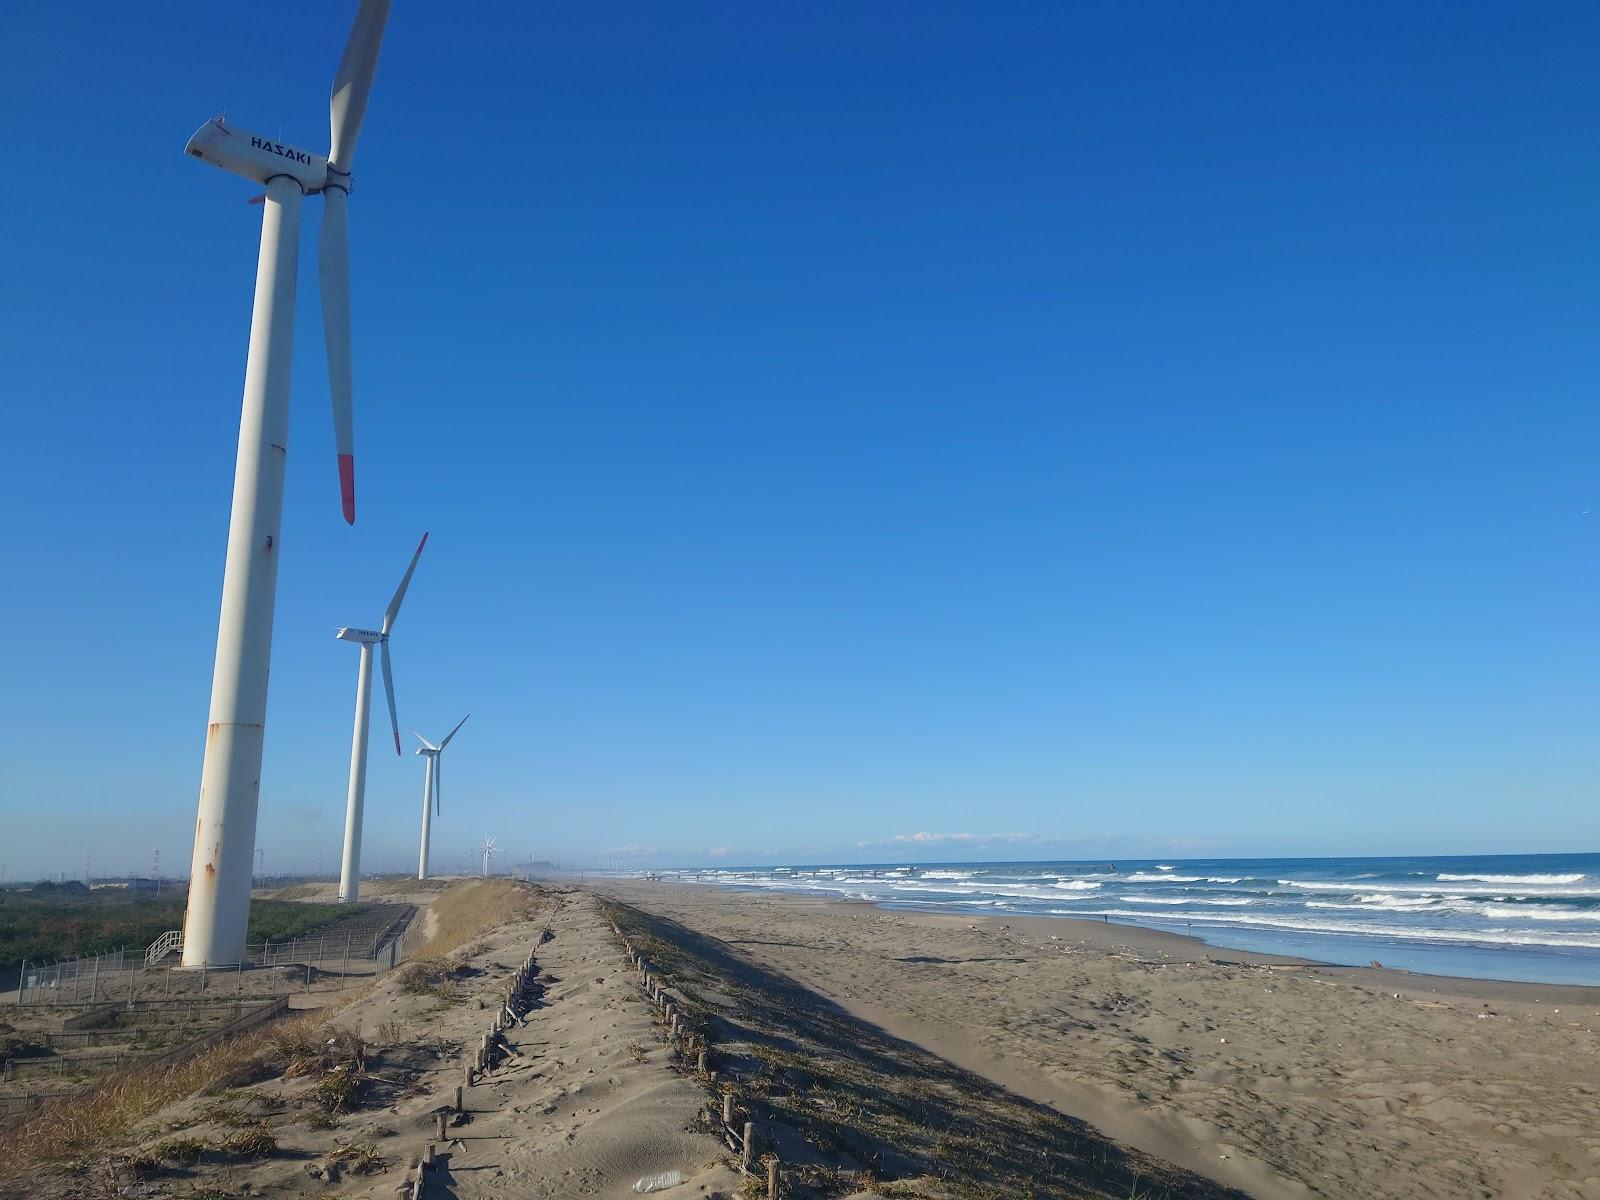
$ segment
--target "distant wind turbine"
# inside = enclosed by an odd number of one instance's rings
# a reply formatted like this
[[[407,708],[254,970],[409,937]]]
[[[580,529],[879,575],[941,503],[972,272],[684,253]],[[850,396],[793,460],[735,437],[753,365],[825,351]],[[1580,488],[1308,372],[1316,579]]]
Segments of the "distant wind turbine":
[[[423,803],[418,880],[425,880],[428,876],[431,814],[436,807],[442,815],[442,803],[440,793],[440,759],[442,752],[469,718],[469,714],[436,746],[413,729],[413,733],[423,745],[415,753],[425,757],[425,785]]]
[[[331,147],[327,158],[229,126],[220,116],[203,125],[186,145],[187,154],[264,186],[263,215],[212,688],[182,950],[183,967],[240,962],[244,956],[263,747],[288,435],[288,415],[301,201],[307,193],[324,195],[319,265],[342,506],[346,522],[355,521],[346,206],[353,154],[368,102],[390,5],[388,0],[362,0],[330,96]]]
[[[482,861],[482,875],[487,876],[491,873],[491,855],[500,854],[504,852],[496,848],[495,843],[496,839],[492,836],[487,836],[481,849]]]
[[[346,627],[339,630],[335,637],[360,645],[360,657],[347,802],[347,810],[339,895],[341,901],[351,903],[358,899],[359,872],[370,705],[372,646],[379,645],[382,671],[396,754],[402,754],[399,734],[389,647],[390,634],[428,536],[425,532],[386,611],[380,631]]]

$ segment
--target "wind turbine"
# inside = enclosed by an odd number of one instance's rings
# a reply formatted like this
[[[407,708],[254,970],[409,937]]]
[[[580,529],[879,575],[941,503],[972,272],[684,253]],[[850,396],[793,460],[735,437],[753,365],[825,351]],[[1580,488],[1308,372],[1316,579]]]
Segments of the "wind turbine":
[[[360,655],[339,897],[342,902],[353,903],[359,898],[359,872],[370,705],[372,646],[379,645],[382,671],[396,754],[401,754],[389,648],[390,635],[416,566],[428,538],[425,532],[386,611],[380,631],[342,627],[335,637],[360,645]]]
[[[494,836],[487,836],[481,849],[482,861],[482,875],[486,876],[490,874],[490,859],[493,854],[504,853],[496,848]]]
[[[244,955],[263,745],[288,433],[288,409],[302,196],[321,192],[325,205],[319,260],[342,505],[346,522],[355,521],[346,211],[353,154],[369,97],[390,5],[388,0],[362,0],[330,96],[331,143],[328,158],[230,126],[220,116],[204,124],[187,143],[186,153],[266,187],[209,715],[182,949],[183,967],[240,962]]]
[[[414,753],[425,757],[425,787],[423,801],[418,880],[425,880],[428,876],[428,865],[430,842],[430,824],[432,811],[437,806],[442,814],[440,795],[440,757],[444,749],[470,717],[470,713],[436,746],[413,729],[413,733],[423,745]]]

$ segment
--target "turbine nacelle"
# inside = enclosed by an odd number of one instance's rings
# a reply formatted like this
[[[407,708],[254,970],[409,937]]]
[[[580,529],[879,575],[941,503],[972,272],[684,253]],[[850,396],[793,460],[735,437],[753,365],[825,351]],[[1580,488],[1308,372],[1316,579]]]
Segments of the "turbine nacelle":
[[[268,138],[228,125],[220,115],[205,123],[186,144],[186,153],[220,168],[263,185],[274,177],[286,176],[295,180],[306,194],[322,192],[329,183],[329,164],[326,158],[275,139]],[[350,186],[349,175],[338,173],[334,183],[348,192]]]
[[[337,630],[336,639],[361,644],[378,644],[388,640],[388,635],[378,631],[348,627]]]

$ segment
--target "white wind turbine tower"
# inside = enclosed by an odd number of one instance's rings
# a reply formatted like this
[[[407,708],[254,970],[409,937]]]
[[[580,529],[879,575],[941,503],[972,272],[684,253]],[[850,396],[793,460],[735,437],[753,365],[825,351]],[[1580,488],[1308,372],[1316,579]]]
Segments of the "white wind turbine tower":
[[[389,648],[390,635],[416,566],[429,537],[425,532],[386,611],[380,631],[347,627],[339,629],[336,638],[359,644],[360,649],[354,726],[347,798],[347,809],[339,894],[340,901],[352,903],[358,899],[359,873],[370,705],[372,646],[378,645],[396,755],[402,754],[398,727]]]
[[[334,80],[330,101],[331,145],[327,158],[229,126],[221,117],[208,122],[189,140],[186,153],[266,187],[211,698],[182,951],[183,967],[239,962],[244,954],[264,733],[288,428],[288,405],[302,196],[321,192],[325,202],[319,264],[342,503],[346,522],[355,521],[346,210],[352,158],[369,97],[389,8],[389,0],[363,0]]]
[[[486,876],[490,874],[491,864],[491,855],[505,853],[494,845],[496,840],[493,836],[487,836],[481,849],[482,861],[482,875]]]
[[[414,753],[425,757],[425,785],[423,803],[418,880],[426,880],[428,874],[432,811],[437,807],[442,815],[442,803],[440,797],[440,755],[470,716],[470,712],[438,745],[434,745],[413,728],[412,732],[423,745]]]

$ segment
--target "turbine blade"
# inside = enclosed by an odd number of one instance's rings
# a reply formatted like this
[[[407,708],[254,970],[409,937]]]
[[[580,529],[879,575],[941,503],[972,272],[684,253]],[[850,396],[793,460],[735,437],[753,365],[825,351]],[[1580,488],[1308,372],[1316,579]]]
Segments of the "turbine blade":
[[[319,274],[322,297],[322,309],[342,506],[346,522],[353,525],[355,518],[349,264],[348,258],[347,193],[343,188],[331,187],[324,191],[324,213],[319,242]]]
[[[332,86],[330,101],[330,123],[331,133],[329,167],[348,174],[369,98],[390,5],[389,0],[362,0],[358,13]]]
[[[429,536],[425,532],[404,575],[386,611],[381,631],[385,636],[391,631],[418,561]]]
[[[441,748],[436,746],[425,738],[417,730],[413,729],[411,731],[425,749],[436,751]]]
[[[398,725],[389,646],[386,640],[380,643],[381,649],[381,665],[395,747],[397,756],[402,754]]]
[[[470,712],[450,733],[441,743],[439,749],[441,750],[448,745],[450,741],[470,717]]]

